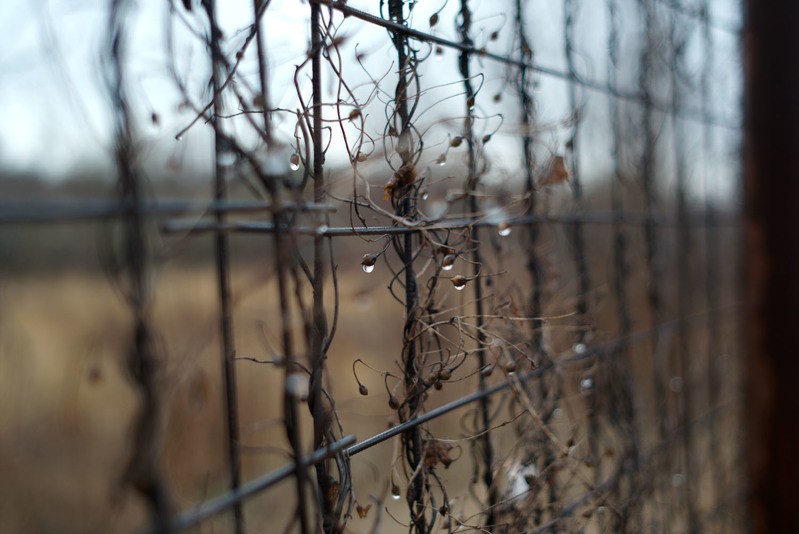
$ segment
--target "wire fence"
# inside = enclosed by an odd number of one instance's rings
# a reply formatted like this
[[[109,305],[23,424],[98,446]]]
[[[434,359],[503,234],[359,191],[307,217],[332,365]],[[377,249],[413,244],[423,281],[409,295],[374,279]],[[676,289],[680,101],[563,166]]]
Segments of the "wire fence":
[[[232,36],[218,22],[227,7],[210,0],[170,5],[170,24],[187,29],[208,57],[207,92],[198,100],[176,66],[173,81],[196,116],[175,137],[206,127],[213,131],[213,197],[206,202],[146,199],[126,62],[130,1],[113,0],[109,12],[105,70],[115,124],[118,203],[17,203],[0,210],[0,223],[10,225],[110,219],[121,228],[112,271],[134,318],[126,368],[139,397],[125,482],[146,502],[151,517],[142,532],[177,532],[212,523],[212,530],[354,531],[617,532],[654,531],[729,532],[742,529],[738,365],[737,196],[740,121],[735,87],[740,83],[738,7],[705,0],[586,0],[427,3],[387,0],[364,12],[354,1],[252,2],[248,26]],[[163,445],[164,382],[151,313],[149,235],[200,239],[208,233],[213,236],[221,401],[224,405],[226,481],[211,499],[174,496],[160,456]],[[275,322],[264,327],[280,346],[252,359],[239,354],[230,239],[241,234],[269,251]],[[270,366],[270,373],[281,374],[279,425],[290,461],[276,470],[257,475],[242,469],[246,440],[239,383],[246,359]],[[336,349],[340,324],[352,311],[342,289],[356,276],[377,279],[394,301],[389,313],[403,316],[399,345],[386,344],[385,354],[353,354]],[[270,31],[290,13],[305,23],[309,49],[290,70],[271,65]],[[389,408],[389,429],[360,439],[340,407],[348,390]],[[278,494],[267,511],[248,505],[256,494]],[[388,441],[394,452],[359,462],[363,453]],[[334,382],[330,366],[352,368],[350,383]],[[357,472],[374,462],[375,481],[367,484]],[[243,185],[251,198],[229,198],[234,184]]]

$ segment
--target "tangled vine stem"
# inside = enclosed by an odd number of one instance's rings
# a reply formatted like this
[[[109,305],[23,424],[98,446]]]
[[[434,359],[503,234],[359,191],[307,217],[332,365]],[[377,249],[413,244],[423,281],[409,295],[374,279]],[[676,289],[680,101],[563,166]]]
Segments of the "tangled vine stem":
[[[127,83],[125,68],[127,38],[125,22],[131,4],[124,0],[114,0],[111,4],[108,27],[108,86],[114,108],[115,130],[115,154],[118,177],[119,197],[125,212],[123,221],[124,239],[123,265],[129,268],[127,279],[120,282],[133,315],[133,332],[126,360],[127,369],[140,397],[141,406],[134,418],[132,454],[125,472],[125,482],[131,485],[146,501],[153,517],[152,521],[157,533],[168,532],[171,500],[158,464],[161,445],[161,402],[157,384],[159,369],[149,317],[150,311],[150,295],[147,281],[148,255],[142,206],[142,187],[137,162],[137,149],[134,139],[134,127],[127,95]]]
[[[473,127],[477,95],[471,82],[470,60],[472,55],[466,49],[474,47],[471,35],[471,13],[468,0],[461,0],[460,15],[460,27],[461,41],[464,47],[459,59],[459,70],[464,81],[465,95],[465,114],[463,136],[467,142],[467,190],[469,201],[468,210],[475,218],[480,211],[478,204],[478,187],[479,183],[477,146],[475,141]],[[486,397],[480,401],[479,417],[482,430],[482,439],[473,441],[473,447],[477,448],[478,444],[482,447],[482,453],[475,463],[482,465],[483,473],[482,479],[488,494],[485,523],[489,529],[493,527],[495,520],[495,510],[497,499],[497,489],[494,483],[494,456],[491,435],[488,431],[491,427],[490,399]],[[486,344],[484,313],[483,282],[480,276],[483,263],[477,226],[472,226],[470,238],[472,242],[473,282],[475,298],[475,311],[477,316],[478,370],[484,369],[486,365],[485,352],[483,348]],[[486,375],[479,373],[479,388],[484,391],[487,386]]]
[[[416,76],[416,61],[415,52],[409,48],[407,37],[400,34],[391,34],[397,54],[398,80],[394,96],[394,121],[399,120],[398,137],[398,152],[401,158],[401,165],[397,171],[399,187],[395,187],[390,194],[397,217],[411,221],[415,219],[416,172],[414,165],[412,110],[409,105],[411,79]],[[394,238],[394,246],[403,264],[404,274],[406,319],[403,335],[403,356],[405,399],[398,412],[401,422],[414,417],[420,409],[422,397],[421,380],[422,363],[419,359],[415,334],[418,323],[417,309],[419,295],[414,263],[414,237],[411,233]],[[421,428],[415,427],[402,435],[403,452],[411,472],[406,498],[410,510],[411,528],[419,534],[428,532],[428,521],[426,516],[425,497],[427,474],[422,462],[425,448],[425,443]],[[388,0],[388,13],[390,21],[405,26],[404,0]]]

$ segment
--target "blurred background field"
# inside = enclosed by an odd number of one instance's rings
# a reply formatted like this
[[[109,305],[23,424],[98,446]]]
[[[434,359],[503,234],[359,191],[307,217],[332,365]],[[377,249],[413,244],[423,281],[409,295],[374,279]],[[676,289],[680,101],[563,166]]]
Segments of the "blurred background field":
[[[4,271],[0,293],[0,404],[2,472],[9,483],[2,485],[0,527],[3,532],[128,532],[145,522],[147,515],[142,503],[123,486],[122,475],[129,455],[131,423],[138,401],[123,364],[130,341],[131,318],[123,300],[102,262],[115,227],[109,221],[0,228]],[[154,221],[151,234],[155,260],[150,279],[158,355],[163,371],[158,381],[164,404],[162,468],[181,510],[223,491],[227,482],[218,333],[218,301],[213,266],[209,265],[210,237],[159,235]],[[279,347],[276,282],[271,261],[272,243],[260,236],[238,236],[232,240],[232,296],[238,358],[242,467],[245,481],[289,462],[281,419],[282,378],[271,362]],[[380,374],[359,366],[357,375],[371,393],[360,397],[351,363],[358,357],[377,370],[396,368],[404,310],[385,289],[390,277],[382,264],[371,275],[362,271],[359,258],[373,245],[353,237],[337,248],[336,259],[342,313],[328,362],[329,378],[345,432],[365,438],[396,422]],[[708,354],[706,320],[698,297],[697,314],[688,325],[687,342],[695,356],[691,378],[671,377],[668,403],[676,402],[683,387],[695,387],[700,394],[695,401],[715,423],[701,426],[699,440],[706,449],[710,439],[723,439],[719,462],[734,503],[734,488],[740,485],[738,436],[740,427],[736,318],[738,272],[730,265],[718,274],[723,296],[722,388],[718,407],[701,387]],[[567,265],[571,252],[565,228],[547,227],[542,245],[550,266],[546,340],[554,354],[572,350],[575,276]],[[386,475],[397,448],[389,441],[352,460],[358,499],[375,509],[364,519],[354,518],[348,526],[352,532],[370,532],[381,504],[400,516],[405,503],[390,500]],[[588,253],[594,274],[594,344],[614,339],[619,327],[607,251],[612,245],[610,225],[587,228]],[[466,407],[432,425],[434,434],[454,440],[458,458],[446,472],[449,489],[463,518],[480,511],[470,494],[481,491],[472,479],[474,464],[464,440],[473,407]],[[653,401],[650,338],[643,336],[622,361],[635,385],[641,445],[657,464],[659,440],[655,426],[663,411]],[[586,435],[589,412],[579,385],[593,365],[569,365],[558,371],[565,384],[551,428],[565,440],[573,439],[580,453],[587,453]],[[495,246],[491,259],[499,269],[493,292],[511,304],[526,287],[524,259],[514,252],[527,239],[517,231],[508,237],[485,236]],[[633,331],[646,331],[652,319],[648,304],[643,233],[631,230],[629,301]],[[252,524],[282,525],[291,523],[289,480],[247,502],[247,519]],[[498,472],[505,492],[519,491],[511,470],[523,452],[512,426],[499,426],[493,434],[502,458]],[[68,181],[55,188],[43,183],[35,198],[99,198],[102,187],[95,183],[71,189]],[[435,392],[431,404],[439,405],[477,390],[474,375]],[[713,231],[726,257],[737,256],[737,230]],[[718,494],[707,461],[699,476],[706,495]],[[680,252],[674,231],[665,229],[662,234],[666,257]],[[608,198],[601,188],[589,194],[588,205],[606,209]],[[692,277],[705,277],[705,257],[700,253],[692,257]],[[230,529],[230,518],[221,517],[199,530],[204,532]],[[383,516],[379,532],[406,530]],[[547,193],[568,208],[565,189],[555,188]],[[727,508],[717,526],[730,525],[738,515]],[[614,436],[607,435],[605,454],[614,456]],[[453,304],[469,302],[469,296],[452,292]],[[643,477],[654,480],[656,467],[642,468]],[[677,338],[666,336],[665,351],[672,351]],[[505,380],[499,370],[491,381]],[[674,298],[665,295],[668,307]]]

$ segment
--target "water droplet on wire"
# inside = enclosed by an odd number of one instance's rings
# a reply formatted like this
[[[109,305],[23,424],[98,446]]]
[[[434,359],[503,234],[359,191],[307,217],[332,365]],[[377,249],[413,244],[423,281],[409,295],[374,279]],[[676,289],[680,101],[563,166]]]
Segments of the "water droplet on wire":
[[[234,152],[226,150],[221,150],[217,156],[217,159],[220,165],[225,166],[231,166],[235,164],[237,160],[237,156]]]
[[[446,254],[442,260],[442,270],[447,271],[451,270],[453,268],[456,258],[456,254]]]
[[[287,392],[291,395],[302,400],[307,399],[309,384],[308,376],[303,373],[292,373],[286,377],[285,387]]]

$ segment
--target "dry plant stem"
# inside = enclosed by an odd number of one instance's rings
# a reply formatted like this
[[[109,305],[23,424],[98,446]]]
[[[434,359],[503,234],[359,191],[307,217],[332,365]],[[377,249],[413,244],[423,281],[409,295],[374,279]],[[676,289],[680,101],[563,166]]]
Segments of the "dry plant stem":
[[[532,61],[532,50],[526,36],[526,30],[523,10],[525,4],[520,0],[516,0],[516,28],[520,51],[520,60],[525,66],[520,69],[518,76],[518,90],[520,97],[521,108],[520,112],[523,128],[522,144],[525,170],[525,188],[528,198],[527,217],[534,217],[537,203],[537,190],[535,180],[534,137],[534,102],[529,90],[532,80],[527,79],[531,71],[526,65]],[[539,228],[537,224],[531,224],[528,231],[527,268],[530,274],[532,289],[529,306],[530,314],[534,317],[542,317],[543,306],[544,270],[538,254]],[[536,357],[542,366],[551,365],[552,361],[544,345],[542,324],[532,323],[532,344]],[[544,456],[545,467],[554,461],[549,440],[544,437],[540,454]],[[541,379],[538,383],[538,393],[542,403],[546,403],[547,395],[546,382]],[[525,427],[519,427],[521,436],[535,434]],[[524,396],[529,397],[532,393],[532,384],[525,387]],[[536,523],[540,523],[542,519],[540,512],[536,512]],[[539,454],[538,450],[526,454]]]
[[[308,404],[313,418],[313,441],[315,450],[334,441],[333,430],[333,406],[326,403],[327,398],[323,394],[323,386],[328,330],[324,301],[325,265],[326,261],[324,247],[326,238],[317,233],[314,237],[313,290],[313,303],[311,337],[311,374],[309,388]],[[321,22],[320,5],[311,4],[312,100],[313,178],[314,202],[324,201],[325,189],[323,172],[324,156],[322,137],[322,108],[321,69],[323,37]],[[318,483],[321,495],[320,500],[324,532],[329,533],[339,530],[339,519],[336,513],[339,501],[339,494],[334,489],[337,482],[329,475],[327,462],[318,462],[315,467]],[[316,216],[317,227],[327,223],[327,216],[319,212]]]
[[[644,144],[640,163],[642,184],[646,203],[646,210],[649,221],[644,226],[644,235],[649,283],[647,294],[648,305],[651,311],[651,326],[655,326],[663,320],[662,304],[659,288],[663,280],[662,269],[659,259],[659,246],[655,219],[658,207],[655,172],[657,161],[655,150],[657,139],[656,127],[654,123],[651,92],[649,81],[655,67],[654,53],[657,48],[657,37],[655,33],[656,16],[649,0],[639,0],[646,31],[646,42],[641,48],[639,89],[641,93],[644,107],[641,122]],[[664,441],[668,433],[667,422],[667,406],[665,401],[664,360],[663,341],[657,333],[652,339],[653,367],[653,375],[656,409],[659,415],[658,422],[659,438]],[[662,523],[669,521],[669,498],[658,494],[664,490],[664,480],[656,480],[653,484],[656,494],[664,504],[659,512]],[[666,450],[663,460],[664,465],[670,466],[670,451]]]
[[[613,531],[626,532],[633,525],[642,524],[643,519],[639,503],[639,491],[637,481],[640,462],[639,435],[637,429],[632,378],[627,368],[630,352],[627,343],[620,343],[617,353],[608,364],[614,383],[608,386],[618,391],[617,398],[608,407],[612,421],[618,421],[617,427],[624,443],[624,452],[621,459],[621,466],[626,468],[629,475],[620,479],[617,488],[618,502],[630,503],[620,509],[620,513],[614,516],[612,527]],[[631,319],[626,284],[630,272],[627,262],[628,251],[627,236],[621,224],[617,223],[613,227],[613,253],[614,265],[613,288],[617,303],[617,314],[619,318],[619,336],[623,339],[630,335]],[[612,148],[614,159],[614,174],[611,186],[611,200],[613,213],[621,214],[624,210],[622,191],[622,137],[619,108],[617,99],[609,99],[609,114],[612,132]],[[609,85],[615,88],[617,81],[616,73],[618,62],[618,0],[608,0],[609,35],[608,40],[609,59],[608,70]],[[627,487],[620,487],[623,482]]]
[[[290,262],[296,255],[296,245],[289,234],[292,230],[291,219],[287,213],[277,210],[272,213],[273,224],[276,230],[273,235],[275,250],[274,255],[278,286],[282,343],[284,358],[284,390],[283,395],[284,423],[287,436],[296,466],[297,517],[302,534],[309,534],[312,530],[309,524],[306,487],[307,483],[306,467],[301,464],[302,452],[302,444],[300,430],[300,416],[298,408],[299,397],[297,391],[290,383],[292,374],[296,372],[297,361],[293,346],[288,281],[291,268]],[[256,45],[258,47],[260,91],[264,100],[263,129],[261,136],[264,140],[271,140],[271,125],[268,114],[267,88],[268,84],[265,45],[261,33],[260,18],[265,8],[258,0],[254,2]],[[259,174],[274,206],[281,206],[280,176],[261,174],[257,161],[251,161],[251,165]]]
[[[400,409],[400,420],[405,421],[417,415],[421,402],[421,373],[420,364],[417,360],[416,342],[413,338],[417,321],[416,313],[418,298],[418,288],[413,263],[413,233],[395,238],[395,246],[400,251],[405,275],[405,297],[406,319],[404,330],[403,361],[406,402]],[[421,534],[426,534],[428,528],[424,505],[426,472],[423,463],[424,445],[420,427],[414,427],[402,435],[403,449],[410,468],[414,475],[410,480],[406,498],[409,508],[411,520],[411,530]],[[408,102],[408,76],[409,62],[407,40],[405,35],[393,35],[398,58],[398,81],[395,96],[395,111],[399,116],[401,122],[399,131],[400,139],[405,139],[408,146],[402,153],[402,166],[413,165],[410,147],[412,132]],[[392,200],[396,207],[396,216],[403,219],[415,218],[414,183],[394,189]],[[402,0],[388,0],[389,19],[400,25],[405,25]]]
[[[218,231],[214,237],[217,283],[219,302],[219,322],[222,357],[222,375],[224,379],[224,399],[226,416],[228,465],[231,489],[235,491],[240,485],[239,425],[237,403],[237,391],[235,367],[235,346],[232,319],[229,272],[229,251],[227,234]],[[215,202],[224,202],[226,195],[226,168],[221,162],[222,152],[226,150],[225,141],[221,131],[220,116],[225,112],[221,92],[220,74],[224,64],[220,59],[222,52],[218,41],[219,31],[216,20],[215,0],[205,0],[203,4],[209,20],[212,81],[213,93],[213,116],[211,122],[214,132],[215,151],[214,186],[213,194]],[[242,534],[244,530],[244,520],[241,504],[237,503],[233,508],[235,534]],[[218,211],[214,217],[218,224],[224,224],[227,215],[222,211]]]
[[[286,227],[286,231],[275,231],[274,236],[276,270],[277,274],[281,321],[281,334],[283,350],[285,357],[285,376],[283,400],[284,404],[284,420],[287,437],[292,448],[294,460],[297,464],[297,472],[295,477],[298,501],[296,513],[298,517],[302,534],[307,534],[311,532],[307,516],[307,498],[306,491],[307,475],[304,468],[298,463],[302,455],[302,446],[300,434],[300,424],[297,393],[290,386],[290,376],[294,371],[296,357],[294,353],[291,328],[292,324],[289,306],[288,283],[288,261],[293,255],[288,246],[289,236],[284,234],[290,231],[289,221],[284,214],[274,213],[273,220],[276,228]],[[270,195],[276,204],[279,199],[277,177],[271,176],[268,180]]]
[[[531,82],[528,78],[529,72],[526,63],[532,52],[526,38],[525,24],[523,14],[523,0],[516,0],[515,8],[517,37],[519,41],[521,60],[524,66],[519,70],[517,88],[520,96],[521,108],[520,113],[523,133],[522,144],[525,172],[525,190],[529,201],[526,214],[529,218],[535,215],[537,197],[535,179],[535,163],[533,151],[533,143],[534,103],[528,89]],[[528,232],[529,237],[527,249],[527,268],[530,272],[532,284],[532,292],[530,302],[530,312],[532,316],[538,318],[543,316],[542,309],[543,270],[537,252],[537,246],[539,230],[537,223],[531,223]],[[544,353],[542,330],[534,325],[533,330],[533,345],[536,355],[540,358]]]
[[[113,0],[110,7],[108,42],[108,83],[113,105],[115,136],[115,153],[121,201],[126,208],[124,221],[124,264],[128,269],[128,279],[122,283],[127,286],[125,294],[133,315],[133,337],[127,358],[127,367],[141,401],[139,410],[134,417],[132,454],[124,474],[125,480],[146,500],[152,516],[153,529],[159,533],[168,531],[171,506],[165,483],[159,469],[161,409],[157,387],[158,365],[149,320],[150,295],[147,285],[147,251],[140,179],[135,163],[137,154],[126,91],[126,81],[124,72],[126,36],[124,21],[130,4],[124,0]]]
[[[467,143],[467,192],[469,196],[469,211],[475,218],[479,212],[477,201],[477,188],[479,181],[477,170],[476,150],[472,124],[476,95],[472,85],[469,63],[471,54],[464,49],[459,57],[459,71],[464,80],[466,103],[465,107],[466,115],[464,137]],[[494,506],[497,500],[496,489],[493,479],[493,450],[490,433],[486,431],[491,427],[490,416],[490,401],[488,397],[483,397],[480,402],[479,418],[483,431],[479,444],[482,448],[481,463],[484,469],[482,478],[488,494],[485,524],[490,529],[495,522]],[[481,348],[486,345],[482,280],[480,273],[482,266],[477,227],[470,227],[470,236],[473,247],[472,255],[473,269],[473,283],[475,294],[475,307],[477,323],[477,343]],[[460,19],[460,27],[461,41],[465,47],[471,48],[473,43],[470,35],[471,27],[471,13],[467,0],[461,0]],[[485,350],[478,350],[478,369],[483,369],[486,363]],[[486,377],[480,372],[479,377],[479,387],[481,391],[486,389]],[[478,448],[478,440],[472,442],[473,447]]]
[[[599,380],[599,368],[604,364],[600,363],[591,365],[590,378],[593,382],[593,386],[586,398],[589,419],[588,430],[589,449],[594,465],[594,478],[597,484],[602,480],[602,457],[599,436],[600,426],[599,413],[605,392],[596,387]],[[569,84],[568,99],[572,117],[572,128],[569,139],[571,156],[571,176],[574,205],[578,211],[584,210],[580,165],[579,139],[581,119],[577,101],[576,86],[573,82]],[[576,224],[572,229],[572,239],[574,254],[574,262],[578,278],[577,311],[579,323],[588,327],[588,302],[587,297],[590,290],[588,267],[586,258],[584,236],[582,224]],[[564,11],[565,55],[570,78],[577,79],[577,74],[574,59],[574,20],[576,16],[577,7],[574,0],[564,0]],[[587,329],[578,334],[576,343],[586,343]]]

